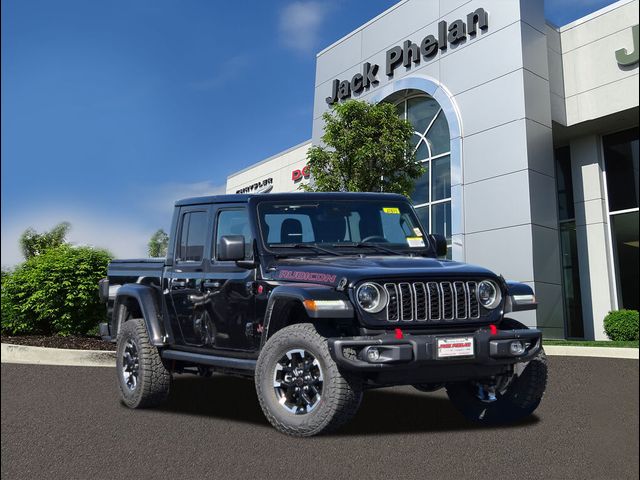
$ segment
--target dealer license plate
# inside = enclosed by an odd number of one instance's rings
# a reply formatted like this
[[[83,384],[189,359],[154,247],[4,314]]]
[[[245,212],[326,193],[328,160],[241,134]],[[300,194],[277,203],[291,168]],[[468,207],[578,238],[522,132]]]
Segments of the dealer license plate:
[[[474,346],[473,337],[457,337],[453,338],[439,338],[437,343],[438,351],[438,358],[459,357],[466,357],[474,355]]]

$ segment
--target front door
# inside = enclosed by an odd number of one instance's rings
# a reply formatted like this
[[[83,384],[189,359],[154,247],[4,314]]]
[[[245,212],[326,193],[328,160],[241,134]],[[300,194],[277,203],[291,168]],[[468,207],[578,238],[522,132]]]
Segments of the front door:
[[[218,260],[217,253],[221,237],[227,235],[243,235],[245,240],[245,259],[250,260],[253,256],[253,235],[246,208],[234,206],[219,206],[214,214],[214,239],[211,260],[207,263],[203,285],[206,299],[207,311],[207,320],[212,321],[215,330],[214,341],[210,347],[247,351],[256,349],[259,339],[255,316],[255,299],[253,288],[256,277],[256,270],[238,267],[235,262]]]
[[[207,344],[210,334],[203,320],[205,313],[203,286],[204,278],[205,252],[209,249],[208,234],[211,230],[211,206],[202,205],[182,208],[180,212],[177,235],[178,241],[175,248],[175,256],[173,265],[167,272],[167,286],[173,309],[173,325],[178,327],[183,345],[202,346]]]

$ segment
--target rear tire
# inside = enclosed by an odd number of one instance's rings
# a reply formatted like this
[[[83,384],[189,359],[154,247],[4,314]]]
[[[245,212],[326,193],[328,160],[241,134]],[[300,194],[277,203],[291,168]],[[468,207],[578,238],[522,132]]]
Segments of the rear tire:
[[[495,401],[489,402],[481,400],[478,396],[478,389],[475,382],[464,382],[447,385],[447,393],[454,406],[468,419],[475,422],[483,423],[500,424],[518,421],[532,414],[539,405],[546,389],[547,377],[547,362],[545,354],[542,349],[526,366],[520,376],[513,379],[504,392],[497,392]]]
[[[326,339],[320,335],[312,324],[305,323],[288,326],[274,334],[267,342],[259,356],[256,368],[255,384],[259,402],[266,417],[275,428],[285,434],[302,437],[315,435],[332,431],[347,423],[356,413],[363,398],[361,380],[341,373],[330,355]]]
[[[130,408],[145,408],[154,407],[164,402],[168,397],[172,378],[171,374],[165,367],[162,361],[157,348],[151,345],[144,320],[140,319],[131,319],[123,324],[118,334],[116,356],[116,368],[120,393],[123,403]]]

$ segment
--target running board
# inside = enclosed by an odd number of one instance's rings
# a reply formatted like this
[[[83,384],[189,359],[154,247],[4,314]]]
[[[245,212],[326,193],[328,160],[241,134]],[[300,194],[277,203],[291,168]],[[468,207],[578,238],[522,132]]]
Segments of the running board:
[[[241,370],[255,371],[256,365],[256,360],[225,357],[201,354],[176,350],[164,350],[161,354],[162,358],[165,359],[188,362],[196,364],[205,365],[223,368],[227,368]]]

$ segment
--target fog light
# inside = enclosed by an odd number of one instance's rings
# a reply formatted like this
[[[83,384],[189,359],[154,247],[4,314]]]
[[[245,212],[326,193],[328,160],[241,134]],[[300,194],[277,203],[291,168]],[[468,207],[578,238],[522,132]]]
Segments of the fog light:
[[[522,342],[518,341],[515,341],[510,343],[510,353],[513,355],[520,355],[524,353],[525,349],[525,348]]]
[[[378,360],[380,358],[380,354],[378,349],[376,348],[369,348],[367,351],[367,357],[370,362],[374,362]]]

